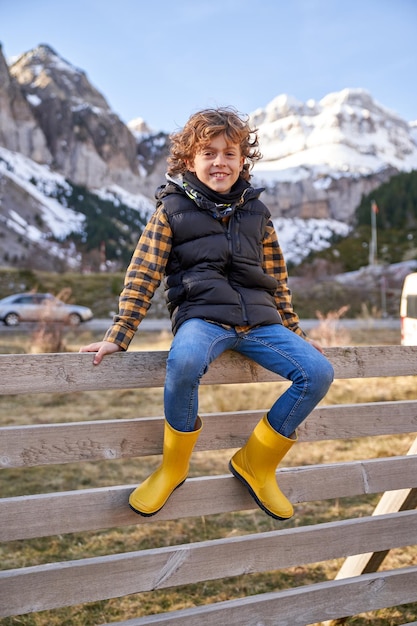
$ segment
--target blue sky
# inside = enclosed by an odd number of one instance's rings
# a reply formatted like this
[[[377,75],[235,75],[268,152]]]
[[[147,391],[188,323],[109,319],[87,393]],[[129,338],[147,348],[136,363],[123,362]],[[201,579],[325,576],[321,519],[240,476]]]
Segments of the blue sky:
[[[366,88],[377,101],[409,121],[417,119],[417,0],[406,0],[226,0],[0,0],[0,38],[6,58],[25,52],[41,43],[48,43],[63,58],[85,71],[90,81],[106,98],[113,110],[126,122],[140,116],[155,130],[172,131],[183,125],[190,114],[203,107],[230,105],[245,113],[264,107],[276,96],[286,93],[302,101],[312,98],[318,100],[331,92],[350,87]]]

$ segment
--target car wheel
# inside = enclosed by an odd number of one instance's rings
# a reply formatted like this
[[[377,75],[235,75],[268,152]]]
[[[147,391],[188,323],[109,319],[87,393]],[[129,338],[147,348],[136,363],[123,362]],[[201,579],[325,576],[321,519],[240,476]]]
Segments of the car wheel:
[[[19,325],[20,321],[20,319],[17,313],[13,312],[9,313],[4,317],[4,321],[7,326],[15,326]]]
[[[71,313],[68,318],[69,324],[72,326],[78,326],[81,322],[82,321],[80,316],[76,313]]]

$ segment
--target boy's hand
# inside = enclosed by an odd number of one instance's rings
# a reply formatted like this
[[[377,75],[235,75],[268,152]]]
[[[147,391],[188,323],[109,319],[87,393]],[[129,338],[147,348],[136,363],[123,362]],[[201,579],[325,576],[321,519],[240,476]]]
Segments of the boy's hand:
[[[122,350],[116,343],[105,341],[100,341],[84,346],[80,348],[79,352],[95,352],[93,363],[95,365],[99,365],[105,355],[111,354]]]

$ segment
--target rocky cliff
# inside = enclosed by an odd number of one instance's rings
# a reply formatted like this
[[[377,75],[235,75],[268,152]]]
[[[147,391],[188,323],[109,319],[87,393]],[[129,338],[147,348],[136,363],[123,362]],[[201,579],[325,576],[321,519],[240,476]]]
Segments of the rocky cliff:
[[[0,145],[12,151],[19,152],[40,163],[48,163],[52,162],[52,156],[48,148],[45,136],[35,117],[31,106],[23,93],[19,84],[12,76],[6,63],[0,45]]]
[[[16,93],[20,88],[20,98],[31,111],[31,118],[36,120],[36,134],[42,133],[52,158],[50,162],[52,168],[74,182],[92,188],[98,188],[113,182],[133,192],[139,192],[141,188],[138,170],[136,141],[128,128],[110,108],[102,94],[92,85],[83,71],[76,68],[59,56],[53,49],[46,45],[40,46],[20,56],[10,67],[10,85]],[[11,131],[14,123],[19,123],[10,107]],[[27,156],[32,156],[28,151],[18,150]],[[38,162],[47,161],[39,154]]]

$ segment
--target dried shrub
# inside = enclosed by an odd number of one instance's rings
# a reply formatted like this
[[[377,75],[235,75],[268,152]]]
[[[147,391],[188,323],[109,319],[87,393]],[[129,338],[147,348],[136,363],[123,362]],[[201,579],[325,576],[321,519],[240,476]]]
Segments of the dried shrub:
[[[340,324],[340,320],[346,313],[350,307],[346,304],[335,311],[331,311],[324,315],[319,311],[316,311],[316,315],[319,320],[319,324],[308,334],[311,338],[317,341],[324,347],[338,346],[345,345],[349,345],[351,340],[349,331]]]

